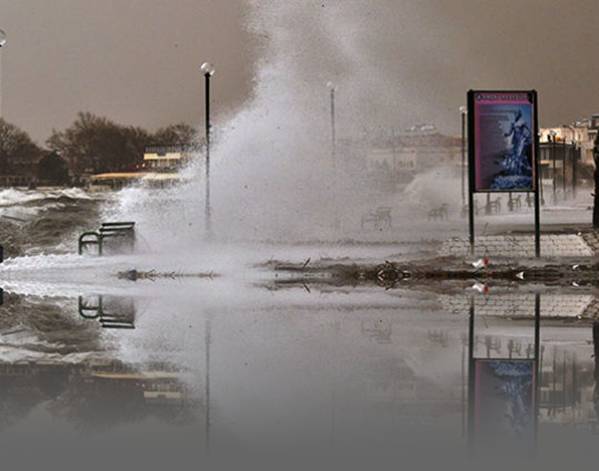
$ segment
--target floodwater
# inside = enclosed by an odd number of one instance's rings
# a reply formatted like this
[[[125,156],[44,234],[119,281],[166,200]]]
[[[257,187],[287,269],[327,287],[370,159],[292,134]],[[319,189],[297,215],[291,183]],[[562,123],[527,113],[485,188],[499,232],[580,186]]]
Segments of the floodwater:
[[[284,256],[297,262],[311,256],[384,258],[384,254],[410,255],[407,246],[342,247],[272,246],[266,244],[248,251],[248,247],[233,246],[224,262],[222,246],[192,254],[203,277],[179,277],[176,268],[183,267],[183,253],[157,262],[138,256],[80,257],[57,249],[53,255],[32,254],[7,260],[0,270],[4,290],[0,318],[0,440],[5,469],[197,469],[209,463],[222,468],[434,469],[499,468],[522,464],[556,470],[569,463],[591,464],[597,456],[597,437],[599,329],[594,325],[599,308],[593,287],[565,288],[538,286],[482,292],[468,288],[451,291],[413,284],[386,289],[375,285],[277,284],[280,275],[255,264]],[[132,268],[157,271],[136,281],[116,277],[117,272]],[[539,345],[535,344],[535,307],[540,308]]]

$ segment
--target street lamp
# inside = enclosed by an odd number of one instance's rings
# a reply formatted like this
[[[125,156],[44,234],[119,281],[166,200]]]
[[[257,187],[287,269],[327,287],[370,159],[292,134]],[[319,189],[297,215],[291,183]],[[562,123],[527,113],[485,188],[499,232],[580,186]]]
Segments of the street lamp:
[[[466,199],[465,180],[466,153],[466,126],[467,106],[460,106],[459,110],[461,117],[461,182],[462,208],[464,208],[466,204],[465,197]]]
[[[201,65],[200,69],[205,78],[205,130],[206,150],[205,173],[206,182],[205,209],[205,229],[207,238],[211,236],[211,216],[210,193],[210,137],[211,132],[210,113],[210,79],[215,71],[213,66],[210,63],[206,62]]]
[[[336,208],[336,197],[338,186],[337,178],[336,155],[336,124],[335,101],[336,85],[330,80],[326,85],[330,92],[330,112],[331,134],[331,156],[333,175],[333,190],[334,192],[333,199]],[[340,230],[340,222],[339,215],[335,211],[334,226],[335,231]]]
[[[556,174],[557,172],[556,167],[555,142],[557,134],[556,130],[551,130],[549,134],[551,135],[551,145],[552,167],[552,175],[553,205],[557,204],[557,189]]]
[[[0,54],[0,118],[2,118],[2,54]],[[7,37],[6,33],[2,30],[0,28],[0,48],[2,48],[6,46],[7,42]]]
[[[331,130],[331,153],[333,165],[335,168],[336,164],[336,141],[335,104],[335,97],[336,87],[332,81],[327,82],[327,87],[330,91],[330,108]]]

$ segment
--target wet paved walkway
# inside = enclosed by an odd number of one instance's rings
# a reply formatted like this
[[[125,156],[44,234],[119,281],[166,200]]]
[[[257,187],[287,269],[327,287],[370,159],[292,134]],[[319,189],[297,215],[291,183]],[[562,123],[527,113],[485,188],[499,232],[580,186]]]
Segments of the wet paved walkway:
[[[480,316],[501,317],[516,319],[521,318],[534,318],[535,302],[535,293],[524,293],[522,294],[503,294],[491,296],[479,296],[475,297],[476,307],[476,314]],[[574,318],[595,319],[599,314],[599,307],[594,297],[589,294],[558,294],[542,296],[541,304],[541,317],[546,318]],[[470,298],[466,296],[457,296],[441,295],[439,299],[446,310],[456,314],[465,314],[469,312]]]
[[[533,257],[535,252],[535,245],[534,235],[504,235],[478,236],[476,240],[475,255],[486,255],[499,257],[520,258]],[[548,257],[589,257],[596,254],[584,235],[572,234],[551,234],[541,236],[541,255]],[[462,238],[456,238],[443,242],[438,254],[442,256],[466,256],[470,254],[469,240]],[[599,239],[597,244],[599,248]]]

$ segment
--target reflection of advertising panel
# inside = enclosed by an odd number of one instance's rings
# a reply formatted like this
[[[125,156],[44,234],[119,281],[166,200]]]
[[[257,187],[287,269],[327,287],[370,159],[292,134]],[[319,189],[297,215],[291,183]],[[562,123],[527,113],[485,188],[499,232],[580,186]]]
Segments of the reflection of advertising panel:
[[[474,191],[535,191],[535,139],[534,94],[529,92],[474,92],[473,114],[474,124]]]
[[[488,437],[497,436],[507,437],[530,438],[534,437],[535,419],[535,360],[480,359],[476,359],[474,365],[474,425],[476,432]]]

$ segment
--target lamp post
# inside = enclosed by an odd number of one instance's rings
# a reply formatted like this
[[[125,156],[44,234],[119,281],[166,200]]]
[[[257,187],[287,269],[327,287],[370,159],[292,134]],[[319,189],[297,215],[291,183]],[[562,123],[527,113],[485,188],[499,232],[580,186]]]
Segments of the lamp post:
[[[466,152],[466,125],[467,107],[461,106],[459,109],[461,116],[461,185],[462,207],[464,208],[466,204],[465,197],[466,199],[465,180]]]
[[[557,204],[557,191],[556,172],[557,174],[556,168],[555,141],[557,133],[553,130],[550,131],[551,139],[551,145],[552,167],[552,174],[553,204]]]
[[[210,79],[215,71],[213,66],[210,63],[206,62],[202,64],[200,69],[205,78],[205,136],[206,144],[205,177],[206,181],[205,198],[205,229],[207,238],[211,236],[211,215],[210,192],[210,143],[211,133],[210,110]]]
[[[335,98],[336,88],[333,82],[329,81],[327,84],[327,87],[330,91],[330,110],[331,132],[331,154],[333,166],[335,169],[336,165],[336,126],[335,103]]]
[[[0,118],[2,118],[2,60],[2,55],[0,52]],[[5,32],[0,29],[0,49],[6,46],[7,41],[7,37]],[[0,263],[2,263],[4,259],[4,249],[2,245],[0,245]],[[0,304],[2,304],[2,299],[0,295]],[[0,290],[0,294],[2,293]]]
[[[565,201],[567,198],[566,175],[566,165],[567,151],[568,151],[566,139],[565,135],[563,136],[562,147],[562,187],[563,195],[562,199]]]
[[[0,52],[0,118],[2,118],[2,64],[2,55]],[[0,28],[0,49],[6,46],[7,42],[7,37],[6,33],[2,30]]]
[[[330,92],[330,113],[331,135],[331,153],[332,171],[334,182],[333,180],[332,187],[334,192],[333,199],[335,208],[338,188],[337,175],[336,148],[336,111],[335,107],[336,87],[332,81],[327,82],[327,87]],[[339,231],[341,224],[338,212],[335,210],[334,223],[334,230]]]
[[[569,127],[572,132],[572,142],[571,144],[572,148],[571,159],[572,169],[571,167],[572,176],[571,180],[572,186],[572,198],[576,200],[577,194],[577,163],[579,151],[579,145],[576,130],[577,126],[577,122],[573,122]]]

